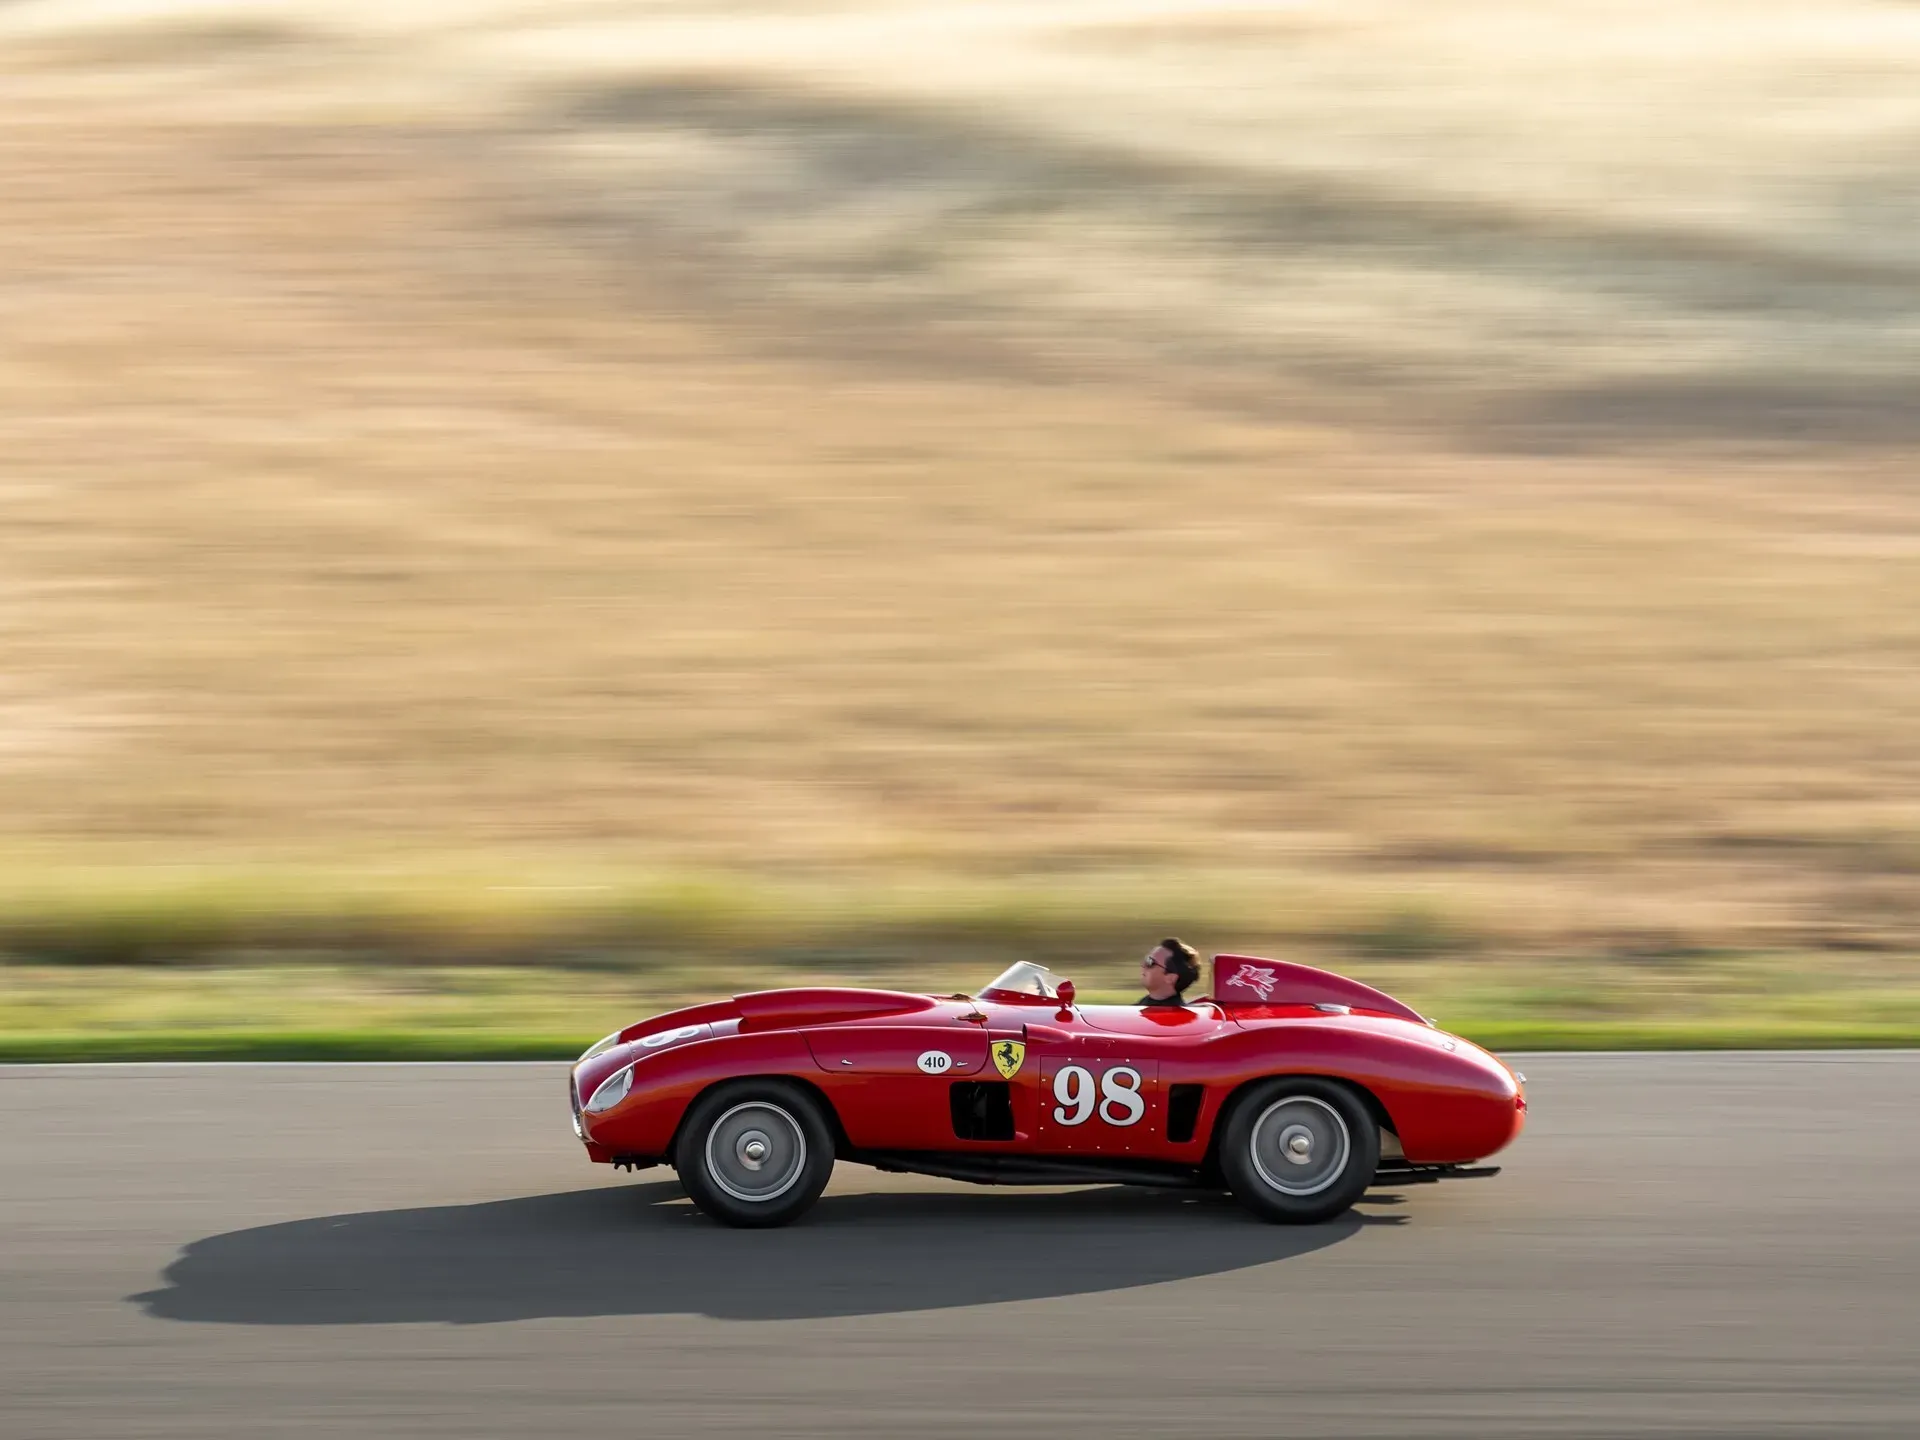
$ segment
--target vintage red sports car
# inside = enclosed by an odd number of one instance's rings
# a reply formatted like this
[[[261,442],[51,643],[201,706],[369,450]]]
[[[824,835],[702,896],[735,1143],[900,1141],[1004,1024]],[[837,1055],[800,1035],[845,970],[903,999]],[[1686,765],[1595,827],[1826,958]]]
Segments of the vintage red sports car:
[[[1486,1051],[1443,1031],[1385,993],[1321,969],[1258,957],[1217,955],[1212,996],[1181,1007],[1076,1004],[1073,985],[1034,963],[1016,964],[976,995],[943,998],[869,989],[805,988],[751,993],[658,1016],[606,1037],[577,1061],[569,1083],[575,1130],[593,1160],[637,1167],[672,1162],[693,1202],[717,1220],[744,1227],[787,1223],[809,1208],[827,1184],[835,1159],[980,1183],[1053,1185],[1095,1183],[1224,1187],[1263,1219],[1307,1224],[1341,1214],[1371,1186],[1495,1172],[1476,1163],[1513,1141],[1525,1118],[1524,1078]]]

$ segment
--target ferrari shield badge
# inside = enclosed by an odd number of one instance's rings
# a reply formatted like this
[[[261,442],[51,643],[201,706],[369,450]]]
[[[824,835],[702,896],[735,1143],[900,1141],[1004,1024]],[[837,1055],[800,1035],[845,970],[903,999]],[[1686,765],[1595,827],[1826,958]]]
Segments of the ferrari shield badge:
[[[1026,1046],[1023,1041],[1003,1040],[993,1043],[992,1056],[996,1068],[1003,1078],[1010,1080],[1017,1075],[1023,1064]]]

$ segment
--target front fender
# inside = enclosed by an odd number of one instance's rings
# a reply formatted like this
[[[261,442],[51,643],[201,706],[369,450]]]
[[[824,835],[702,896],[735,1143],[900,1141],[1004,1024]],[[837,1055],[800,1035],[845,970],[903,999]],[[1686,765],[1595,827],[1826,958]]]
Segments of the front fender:
[[[801,1033],[790,1031],[761,1034],[720,1036],[677,1046],[635,1060],[632,1088],[619,1104],[602,1114],[582,1117],[588,1140],[616,1154],[667,1157],[681,1121],[695,1097],[715,1083],[748,1076],[778,1075],[809,1081],[818,1077],[818,1069]]]

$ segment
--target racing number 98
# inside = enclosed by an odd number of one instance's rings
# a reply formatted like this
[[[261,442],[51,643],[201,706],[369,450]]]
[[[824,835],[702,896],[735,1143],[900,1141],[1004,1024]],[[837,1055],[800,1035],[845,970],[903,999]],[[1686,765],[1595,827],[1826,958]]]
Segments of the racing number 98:
[[[1118,1127],[1132,1126],[1144,1116],[1145,1102],[1139,1092],[1141,1076],[1137,1070],[1124,1066],[1107,1069],[1099,1077],[1097,1085],[1093,1074],[1080,1065],[1066,1065],[1057,1072],[1053,1081],[1053,1095],[1057,1103],[1051,1114],[1055,1122],[1063,1126],[1077,1126],[1088,1121],[1096,1111],[1105,1123]]]

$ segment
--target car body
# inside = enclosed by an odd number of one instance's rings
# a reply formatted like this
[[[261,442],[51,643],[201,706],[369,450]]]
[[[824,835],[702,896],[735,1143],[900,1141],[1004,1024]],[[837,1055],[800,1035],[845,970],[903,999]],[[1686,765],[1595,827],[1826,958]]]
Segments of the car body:
[[[653,1017],[606,1037],[575,1064],[569,1083],[576,1132],[594,1161],[639,1167],[672,1162],[700,1207],[729,1224],[783,1224],[812,1204],[835,1159],[983,1183],[1224,1185],[1268,1220],[1316,1221],[1341,1212],[1370,1185],[1492,1172],[1471,1168],[1515,1139],[1526,1116],[1523,1078],[1487,1051],[1441,1030],[1389,995],[1326,970],[1255,956],[1217,955],[1211,996],[1182,1006],[1079,1005],[1070,983],[1033,964],[1017,964],[975,996],[940,997],[874,989],[802,988],[750,993]]]

